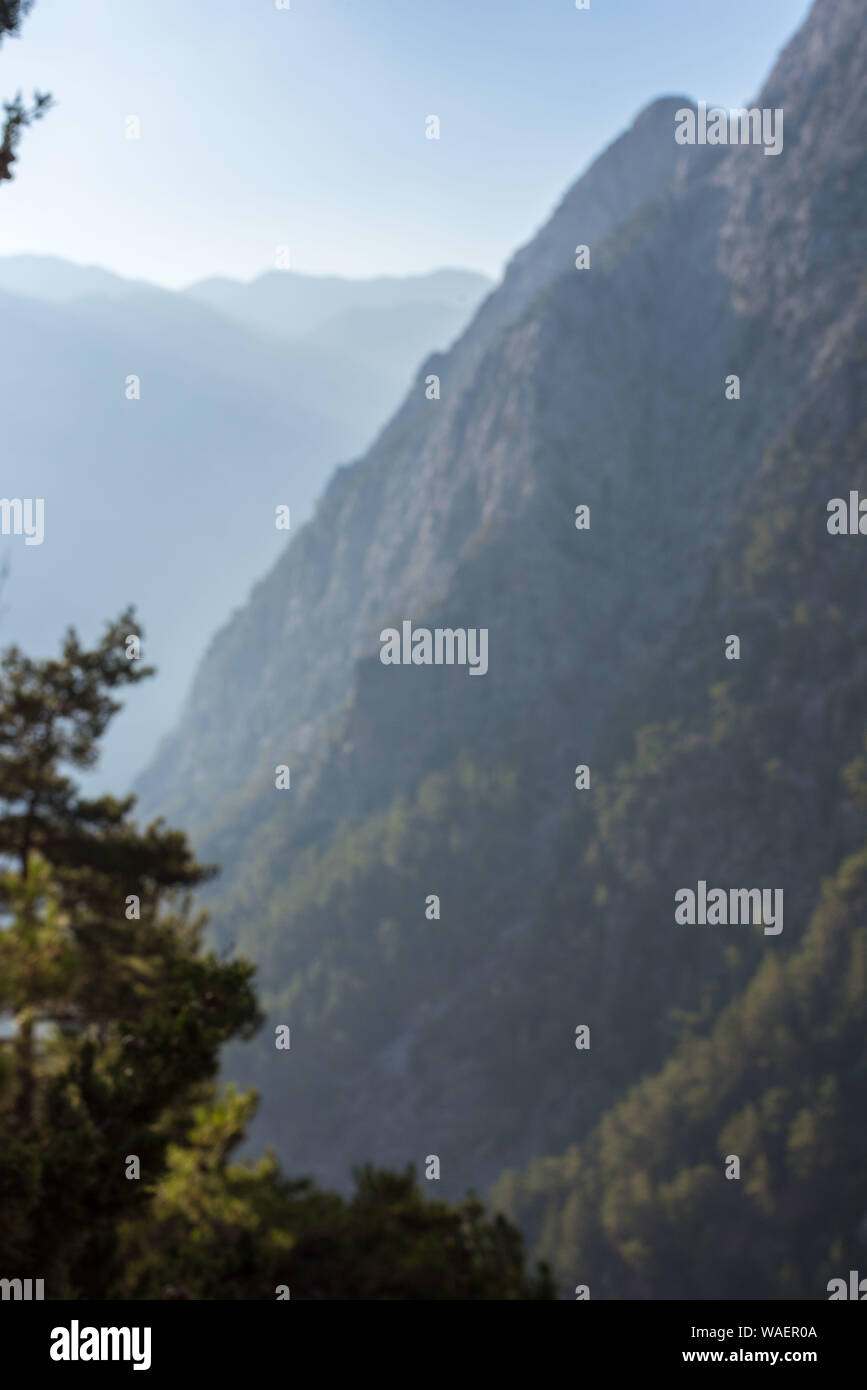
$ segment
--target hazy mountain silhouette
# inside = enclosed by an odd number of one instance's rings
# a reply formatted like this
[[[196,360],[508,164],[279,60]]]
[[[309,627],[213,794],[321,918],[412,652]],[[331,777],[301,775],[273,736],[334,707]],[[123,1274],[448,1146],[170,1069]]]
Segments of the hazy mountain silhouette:
[[[83,266],[53,256],[22,254],[0,257],[0,290],[54,303],[68,303],[89,294],[96,294],[113,298],[120,298],[147,287],[146,282],[121,276],[97,266]]]
[[[303,524],[336,462],[368,444],[431,345],[448,345],[487,284],[481,276],[423,277],[432,297],[419,304],[410,281],[400,310],[372,310],[369,322],[354,322],[357,282],[331,281],[327,308],[309,316],[320,339],[295,343],[246,328],[194,298],[45,256],[0,258],[0,298],[5,325],[0,364],[6,386],[4,496],[45,498],[46,528],[43,545],[26,547],[21,537],[3,537],[0,550],[10,570],[1,596],[3,637],[47,653],[69,622],[92,634],[116,604],[134,600],[147,631],[146,654],[160,665],[160,677],[146,694],[133,698],[109,737],[100,776],[115,789],[124,788],[174,720],[206,639],[279,553],[285,533],[275,530],[275,506],[289,504],[293,526]],[[124,385],[130,373],[141,378],[141,400],[127,400]],[[465,302],[455,300],[455,281],[460,281]]]
[[[258,332],[285,338],[300,338],[348,311],[415,310],[419,305],[448,306],[465,320],[491,285],[487,278],[475,272],[456,269],[442,269],[424,274],[402,277],[374,277],[363,281],[334,276],[311,276],[285,270],[268,271],[247,283],[216,277],[195,283],[185,293]]]

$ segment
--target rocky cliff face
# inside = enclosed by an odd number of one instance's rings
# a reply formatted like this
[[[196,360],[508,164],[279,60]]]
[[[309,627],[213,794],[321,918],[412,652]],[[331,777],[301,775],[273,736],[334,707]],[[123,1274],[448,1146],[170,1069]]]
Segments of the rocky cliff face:
[[[181,725],[141,784],[143,804],[193,828],[201,850],[227,865],[214,925],[256,958],[273,1021],[293,1026],[291,1059],[263,1045],[232,1058],[230,1071],[263,1087],[259,1138],[276,1141],[287,1164],[337,1181],[361,1158],[394,1163],[438,1153],[449,1188],[485,1185],[503,1168],[570,1142],[674,1044],[684,1017],[704,1018],[742,985],[764,944],[707,938],[682,950],[673,940],[673,894],[685,872],[751,885],[783,876],[792,893],[791,941],[816,886],[851,833],[833,788],[859,722],[861,539],[827,536],[825,502],[867,482],[859,453],[864,311],[865,38],[855,2],[821,0],[776,67],[758,103],[785,110],[784,151],[772,158],[756,147],[679,147],[673,134],[680,97],[654,103],[579,181],[450,353],[427,362],[407,400],[364,459],[338,473],[310,523],[211,646]],[[383,667],[378,633],[404,619],[428,627],[486,627],[490,670],[477,680],[458,667]],[[574,1030],[591,1013],[598,1043],[576,1089]],[[292,791],[274,790],[275,764],[292,765]],[[740,665],[723,658],[726,635],[742,635]],[[591,791],[573,789],[577,763],[591,765]],[[574,268],[576,245],[590,246],[590,269]],[[590,529],[575,530],[576,506],[590,507]],[[437,374],[442,398],[427,400],[424,380]],[[441,898],[441,919],[424,916],[429,894]],[[730,375],[740,377],[740,399],[726,398]]]
[[[490,296],[451,353],[433,356],[423,367],[412,392],[364,460],[339,471],[322,500],[315,522],[299,535],[247,605],[216,638],[193,689],[184,721],[139,785],[144,809],[164,808],[201,833],[220,815],[221,800],[247,788],[254,799],[262,793],[261,770],[270,764],[272,747],[290,747],[301,779],[330,721],[352,688],[356,662],[376,653],[384,615],[403,609],[418,611],[451,582],[472,542],[521,512],[535,471],[530,455],[533,421],[524,411],[524,395],[535,404],[536,390],[532,374],[538,325],[534,317],[507,343],[504,330],[520,322],[543,291],[571,284],[577,242],[598,244],[708,153],[679,148],[672,139],[674,112],[686,98],[655,102],[574,187],[534,242],[515,257],[500,288]],[[423,382],[433,373],[441,378],[441,399],[428,401]],[[247,711],[244,721],[225,718],[228,709]]]

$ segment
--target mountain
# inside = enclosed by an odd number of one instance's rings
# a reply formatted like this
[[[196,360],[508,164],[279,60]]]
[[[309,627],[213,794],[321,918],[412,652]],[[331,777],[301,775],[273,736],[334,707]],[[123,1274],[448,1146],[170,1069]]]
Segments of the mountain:
[[[347,373],[345,389],[360,396],[363,390],[371,422],[369,436],[409,388],[418,365],[432,349],[449,347],[491,288],[491,282],[479,273],[457,269],[441,269],[421,275],[354,280],[335,276],[311,276],[283,270],[267,272],[246,283],[216,277],[196,283],[186,291],[188,296],[262,336],[291,342],[315,364],[324,356]],[[382,374],[380,389],[354,379],[360,367],[363,376]]]
[[[58,304],[68,303],[87,295],[96,295],[117,299],[147,287],[145,282],[119,276],[98,266],[84,266],[52,256],[38,255],[8,255],[0,258],[0,290],[27,297]]]
[[[337,471],[310,521],[212,643],[195,678],[181,723],[139,783],[143,813],[163,812],[193,830],[200,851],[226,866],[211,899],[216,937],[253,955],[270,1014],[259,1045],[232,1053],[230,1072],[263,1090],[258,1139],[276,1143],[287,1166],[343,1183],[353,1162],[441,1158],[443,1188],[486,1187],[511,1168],[506,1201],[566,1276],[585,1245],[574,1216],[575,1146],[588,1143],[595,1174],[585,1193],[618,1199],[618,1169],[604,1190],[604,1123],[634,1087],[711,1030],[739,998],[761,1008],[763,974],[810,947],[806,927],[822,882],[864,837],[839,782],[864,737],[863,538],[828,534],[828,499],[864,494],[866,40],[858,0],[819,0],[779,60],[755,105],[785,111],[784,150],[773,158],[756,146],[679,146],[673,137],[680,96],[653,103],[573,187],[453,348],[424,362],[404,403],[363,459]],[[676,926],[675,893],[698,883],[783,889],[786,928],[780,933]],[[427,628],[485,628],[489,670],[476,680],[459,666],[383,665],[379,633],[406,620]],[[635,1287],[639,1245],[617,1268],[606,1247],[603,1279],[610,1297]],[[268,1046],[277,1023],[292,1025],[291,1058]],[[753,1288],[784,1288],[779,1262],[755,1277]],[[549,1154],[551,1201],[531,1162]],[[275,768],[291,765],[291,789],[275,789]],[[576,246],[590,246],[590,269],[575,268]],[[590,1051],[574,1047],[579,1025],[590,1026]],[[576,789],[577,766],[590,767],[590,789]],[[589,507],[589,529],[576,528],[577,507]],[[573,1225],[557,1244],[566,1208]]]
[[[531,475],[527,493],[536,507],[532,459],[534,419],[518,417],[513,396],[525,386],[535,392],[536,334],[528,311],[557,312],[556,286],[576,304],[594,290],[572,270],[577,232],[600,239],[615,228],[626,228],[660,186],[663,169],[674,183],[692,161],[705,162],[708,150],[684,150],[669,141],[675,113],[686,98],[668,98],[651,106],[572,190],[539,235],[539,261],[528,247],[508,267],[502,286],[486,300],[468,329],[448,354],[425,361],[408,396],[369,454],[354,467],[340,469],[321,501],[314,524],[300,533],[208,656],[192,693],[189,713],[166,748],[164,765],[175,770],[164,784],[160,761],[140,783],[145,806],[159,804],[198,833],[218,808],[212,793],[235,793],[248,775],[255,790],[259,774],[250,757],[263,729],[281,733],[285,705],[293,708],[292,743],[312,749],[349,693],[358,661],[374,655],[383,618],[439,592],[462,564],[475,530],[503,538],[514,513],[523,511],[525,475]],[[276,620],[284,637],[268,654],[242,650]],[[255,722],[246,729],[223,730],[223,714],[240,700]],[[441,375],[441,399],[429,401],[424,381],[432,374]],[[630,186],[624,178],[625,148],[632,149],[634,176]],[[567,498],[561,518],[568,536],[573,511]],[[192,764],[206,756],[210,772],[192,775]],[[212,742],[199,743],[195,726],[207,725]],[[483,499],[480,490],[497,487]]]
[[[380,321],[370,352],[362,331],[318,326],[319,341],[286,342],[243,327],[194,298],[46,257],[0,258],[0,303],[4,324],[0,369],[4,383],[4,496],[45,499],[46,531],[44,544],[26,547],[21,537],[2,537],[0,555],[9,569],[0,601],[3,637],[47,653],[70,621],[90,635],[111,611],[134,599],[146,630],[145,653],[161,670],[150,691],[133,697],[109,737],[98,777],[113,790],[124,790],[174,721],[207,638],[279,554],[285,534],[275,528],[275,507],[287,503],[293,526],[302,525],[336,462],[366,446],[429,347],[447,344],[467,318],[468,307],[448,300],[406,303],[402,322]],[[141,399],[127,400],[125,382],[132,373],[141,379]]]
[[[351,308],[337,314],[302,335],[296,345],[314,359],[324,357],[344,364],[347,371],[352,371],[358,362],[363,362],[367,370],[389,371],[395,356],[407,364],[404,390],[409,388],[419,364],[429,353],[431,343],[448,344],[455,336],[455,308],[454,304],[419,301],[389,308]]]
[[[463,323],[491,287],[490,281],[480,273],[446,268],[420,275],[354,280],[336,276],[310,276],[287,270],[271,270],[246,283],[219,277],[198,282],[187,289],[188,296],[256,331],[285,339],[299,339],[351,312],[377,314],[386,311],[415,311],[421,304],[451,309]]]
[[[867,1012],[867,850],[847,858],[825,889],[799,947],[784,959],[768,954],[745,989],[722,1010],[708,1034],[686,1038],[657,1074],[644,1080],[605,1115],[584,1142],[558,1157],[534,1160],[525,1174],[505,1173],[494,1189],[499,1208],[517,1215],[537,1236],[537,1252],[546,1254],[567,1297],[579,1278],[593,1297],[638,1298],[822,1299],[864,1261],[864,1174],[867,1151],[867,1125],[864,1118],[864,1023]]]

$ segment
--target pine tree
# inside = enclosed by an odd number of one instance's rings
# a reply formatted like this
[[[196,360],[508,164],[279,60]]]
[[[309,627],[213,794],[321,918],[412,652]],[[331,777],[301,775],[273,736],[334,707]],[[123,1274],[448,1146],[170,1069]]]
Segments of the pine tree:
[[[0,853],[7,868],[0,884],[0,909],[7,927],[0,935],[0,1006],[12,1019],[0,1076],[0,1116],[6,1137],[0,1143],[0,1236],[4,1267],[30,1269],[60,1291],[99,1296],[114,1269],[118,1221],[145,1204],[163,1165],[173,1110],[182,1110],[215,1073],[220,1047],[230,1036],[247,1036],[258,1019],[248,963],[222,962],[202,949],[203,916],[194,912],[190,890],[213,872],[197,864],[184,836],[155,823],[141,830],[132,819],[133,798],[83,797],[68,772],[93,766],[103,732],[119,706],[114,693],[151,673],[126,655],[125,639],[136,630],[134,614],[127,611],[90,650],[70,631],[59,659],[32,661],[13,646],[0,663]],[[126,1159],[133,1154],[140,1161],[141,1179],[126,1178]]]
[[[127,638],[138,630],[129,610],[88,650],[69,632],[59,659],[33,661],[13,646],[0,662],[0,1018],[9,1021],[0,1040],[0,1268],[5,1276],[44,1279],[47,1298],[275,1298],[278,1285],[297,1298],[549,1298],[554,1291],[546,1271],[526,1276],[521,1236],[501,1217],[488,1217],[475,1199],[456,1206],[424,1199],[413,1175],[361,1170],[351,1200],[283,1175],[272,1153],[256,1163],[231,1162],[257,1106],[255,1092],[220,1091],[214,1082],[221,1047],[228,1039],[249,1037],[259,1020],[248,962],[219,960],[203,946],[204,916],[193,909],[192,890],[215,871],[197,864],[184,835],[156,822],[142,829],[133,820],[134,798],[83,797],[69,774],[92,767],[121,690],[151,673],[127,654]]]
[[[11,102],[4,103],[5,118],[0,139],[0,182],[14,178],[11,168],[16,159],[16,152],[22,131],[35,121],[42,118],[54,103],[50,94],[36,91],[30,108],[26,105],[20,91]],[[5,35],[18,35],[21,21],[32,7],[33,0],[0,0],[0,43]]]

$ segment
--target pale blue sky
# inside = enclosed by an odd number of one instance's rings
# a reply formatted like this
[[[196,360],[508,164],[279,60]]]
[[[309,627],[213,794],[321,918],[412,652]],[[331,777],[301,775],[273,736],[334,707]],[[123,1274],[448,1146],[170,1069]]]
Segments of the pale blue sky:
[[[18,87],[51,89],[60,104],[43,122],[25,135],[16,180],[0,188],[0,253],[43,252],[176,286],[217,273],[246,279],[273,265],[275,246],[289,244],[293,269],[355,276],[419,272],[443,265],[461,265],[498,275],[511,252],[528,239],[581,170],[654,96],[680,92],[721,105],[739,105],[755,96],[777,53],[809,12],[809,0],[591,0],[590,11],[576,11],[573,0],[291,0],[291,10],[277,10],[275,0],[38,0],[19,37],[0,47],[0,94],[7,99]],[[134,113],[143,123],[139,142],[124,139],[124,118]],[[425,116],[441,118],[441,140],[425,139]]]

